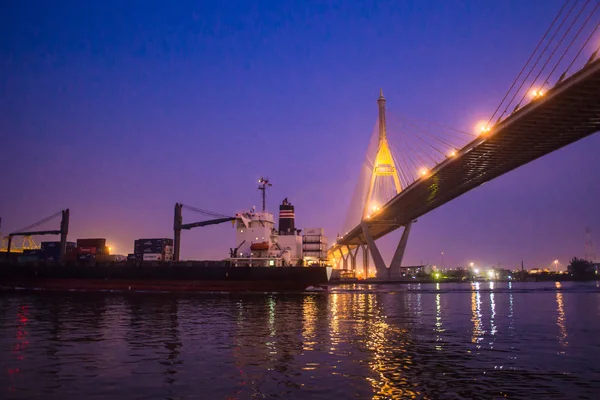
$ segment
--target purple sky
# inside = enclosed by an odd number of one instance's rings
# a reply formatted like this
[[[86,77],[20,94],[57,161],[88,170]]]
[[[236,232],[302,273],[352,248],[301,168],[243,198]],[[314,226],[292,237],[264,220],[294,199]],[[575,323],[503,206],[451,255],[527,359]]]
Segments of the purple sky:
[[[295,204],[298,227],[323,227],[332,240],[341,227],[377,115],[376,99],[383,86],[390,110],[468,130],[479,120],[490,115],[559,9],[563,0],[365,2],[273,1],[256,4],[246,1],[214,2],[190,1],[84,1],[40,2],[4,1],[0,14],[0,160],[3,167],[0,201],[3,233],[17,229],[67,207],[71,209],[71,237],[105,237],[119,253],[131,252],[134,238],[172,236],[172,214],[175,201],[223,213],[233,213],[259,203],[256,179],[267,174],[274,184],[268,199],[272,210],[286,196]],[[538,266],[548,266],[556,257],[564,267],[571,256],[583,256],[586,225],[600,244],[599,135],[595,135],[505,175],[426,215],[413,228],[404,264],[440,263],[443,250],[447,267],[467,263]],[[235,237],[230,224],[184,232],[182,254],[185,258],[208,259],[226,257]],[[397,234],[381,241],[388,259]],[[184,214],[184,221],[203,220],[201,216]]]

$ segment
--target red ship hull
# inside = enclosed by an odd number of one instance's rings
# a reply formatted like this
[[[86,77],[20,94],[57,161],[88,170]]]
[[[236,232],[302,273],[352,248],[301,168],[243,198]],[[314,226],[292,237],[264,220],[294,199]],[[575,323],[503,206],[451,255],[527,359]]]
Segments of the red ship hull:
[[[0,288],[9,289],[77,290],[84,291],[156,291],[179,292],[242,292],[246,291],[261,292],[302,291],[310,287],[324,286],[329,280],[330,268],[326,267],[233,267],[226,265],[213,265],[209,266],[182,264],[173,264],[169,266],[158,266],[144,265],[140,266],[112,265],[82,267],[78,266],[69,266],[17,265],[5,264],[0,266]]]

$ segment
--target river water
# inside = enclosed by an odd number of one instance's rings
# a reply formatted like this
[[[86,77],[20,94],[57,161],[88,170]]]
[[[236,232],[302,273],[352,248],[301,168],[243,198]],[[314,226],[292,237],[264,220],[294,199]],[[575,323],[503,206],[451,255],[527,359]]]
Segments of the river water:
[[[468,284],[424,284],[385,286],[340,286],[327,293],[269,294],[201,294],[0,292],[0,399],[104,399],[108,398],[153,399],[230,399],[271,398],[295,399],[398,398],[600,398],[600,283],[480,283]]]

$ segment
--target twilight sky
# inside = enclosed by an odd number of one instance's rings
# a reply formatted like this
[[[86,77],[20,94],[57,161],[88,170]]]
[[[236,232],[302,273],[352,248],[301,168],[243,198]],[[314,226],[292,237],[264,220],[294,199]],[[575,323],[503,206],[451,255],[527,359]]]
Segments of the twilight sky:
[[[342,225],[377,115],[376,99],[383,86],[389,110],[471,131],[477,121],[489,117],[564,1],[560,0],[446,1],[227,1],[48,1],[8,0],[0,4],[0,162],[3,170],[0,192],[1,232],[8,233],[65,208],[71,208],[71,237],[106,237],[119,254],[132,251],[134,239],[144,237],[172,237],[172,214],[175,201],[231,215],[260,202],[255,180],[267,174],[274,184],[267,200],[272,212],[285,196],[296,206],[297,227],[324,227],[331,241]],[[466,264],[514,266],[545,267],[557,258],[564,267],[572,256],[584,256],[586,225],[600,245],[599,135],[595,135],[534,162],[478,188],[419,219],[412,230],[404,264],[440,263],[442,250],[446,267]],[[235,235],[228,224],[183,232],[182,257],[208,259],[227,257]],[[397,235],[380,241],[389,260]],[[184,213],[184,221],[200,220],[204,217]]]

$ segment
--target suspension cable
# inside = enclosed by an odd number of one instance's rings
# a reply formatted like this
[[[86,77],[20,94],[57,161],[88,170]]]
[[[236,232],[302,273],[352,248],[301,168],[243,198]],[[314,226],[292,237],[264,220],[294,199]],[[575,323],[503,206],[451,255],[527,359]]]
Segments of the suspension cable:
[[[577,2],[575,1],[564,18],[536,60],[534,64],[525,77],[514,94],[511,99],[507,104],[505,109],[502,114],[499,118],[501,118],[506,112],[516,97],[531,74],[534,70],[540,60],[554,39],[556,35],[560,30],[567,19],[573,10]],[[564,5],[557,17],[561,15]],[[554,25],[554,21],[551,26]],[[520,101],[517,105],[520,105]]]
[[[600,2],[598,2],[592,11],[582,25],[565,50],[552,70],[544,82],[548,83],[552,75],[559,65],[575,41],[579,36],[584,28],[587,24],[592,16],[596,11],[599,5],[600,7]],[[591,37],[595,32],[600,24],[598,24],[594,29],[577,54],[574,60],[577,58],[583,49],[587,44]],[[587,2],[584,6],[584,9],[587,5]],[[583,11],[583,7],[580,13]]]
[[[567,73],[581,53],[595,33],[600,25],[600,23],[599,23],[590,34],[583,45],[578,52],[567,68],[565,72],[565,74]],[[595,9],[594,10],[598,7],[599,4],[597,4]],[[591,13],[590,16],[591,18]]]
[[[407,186],[408,185],[408,181],[406,173],[402,165],[402,163],[406,164],[405,163],[401,156],[395,147],[395,146],[390,145],[390,150],[392,153],[398,170],[400,175],[400,180],[402,181],[403,187],[403,188]]]
[[[537,81],[539,77],[545,68],[551,60],[555,53],[561,45],[563,41],[566,37],[574,25],[581,15],[581,14],[586,7],[590,0],[587,0],[583,7],[579,11],[579,12],[559,41],[557,45],[552,52],[536,76],[527,90],[523,95],[521,99],[518,104],[522,104],[521,103],[530,91]],[[543,87],[546,82],[542,84],[542,88]]]
[[[467,136],[471,141],[473,137],[473,134],[468,132],[456,129],[440,124],[433,122],[428,121],[424,121],[424,122],[440,126],[453,132],[444,132],[444,135],[448,137],[452,137],[456,139],[461,141],[465,140],[465,137],[456,135],[455,132],[460,133]],[[388,112],[392,119],[397,119],[397,122],[410,123],[410,118],[403,116],[400,114],[397,115],[392,112]]]
[[[490,123],[494,118],[516,83],[539,48],[559,17],[570,0],[566,0],[565,2],[541,39],[525,64],[517,76],[504,96],[494,112],[486,125],[486,129]],[[508,104],[507,107],[503,113],[500,117],[501,118],[508,108]]]
[[[452,143],[448,142],[445,140],[438,137],[426,130],[418,126],[414,125],[407,121],[403,122],[410,126],[418,131],[420,131],[424,133],[428,136],[440,143],[446,147],[453,149],[459,148],[464,146],[464,144],[458,145],[456,143]],[[439,152],[444,156],[447,154]],[[417,131],[414,135],[419,135]],[[415,132],[411,130],[411,132],[413,132],[414,133]]]

